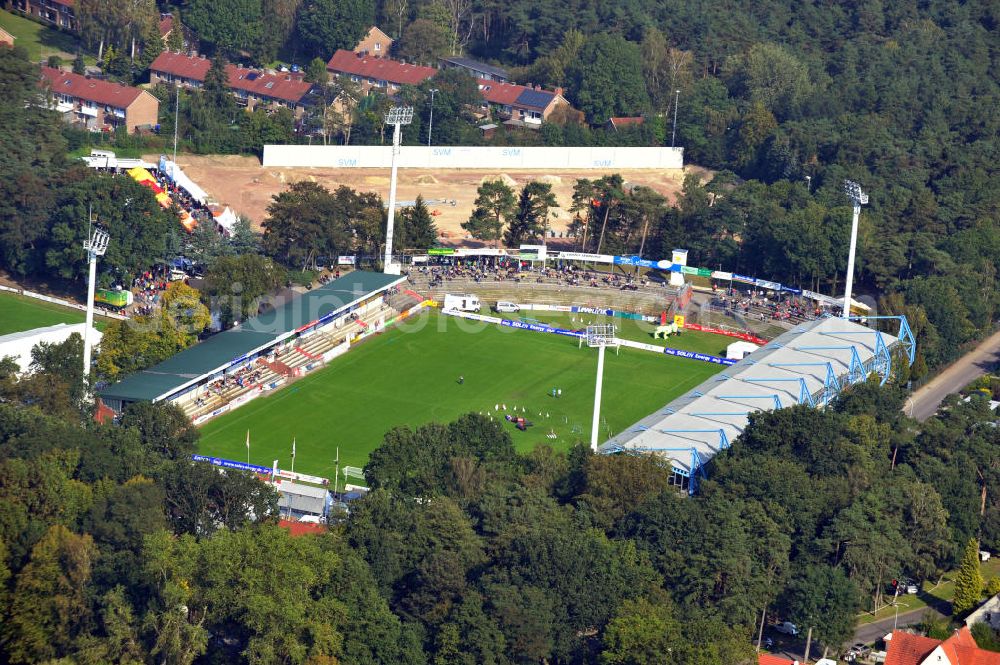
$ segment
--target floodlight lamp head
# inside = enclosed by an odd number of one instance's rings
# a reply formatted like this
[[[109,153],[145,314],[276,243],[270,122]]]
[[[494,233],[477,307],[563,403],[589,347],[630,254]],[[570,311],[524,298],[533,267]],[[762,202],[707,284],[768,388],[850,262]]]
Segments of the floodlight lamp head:
[[[84,249],[89,253],[95,256],[103,256],[107,250],[109,242],[109,234],[105,231],[95,227],[90,238],[84,242]]]
[[[857,205],[864,205],[868,204],[868,195],[863,191],[858,183],[846,179],[844,184],[845,192],[852,201]]]
[[[394,107],[387,112],[385,116],[386,123],[390,125],[407,125],[412,122],[413,112],[413,107]]]

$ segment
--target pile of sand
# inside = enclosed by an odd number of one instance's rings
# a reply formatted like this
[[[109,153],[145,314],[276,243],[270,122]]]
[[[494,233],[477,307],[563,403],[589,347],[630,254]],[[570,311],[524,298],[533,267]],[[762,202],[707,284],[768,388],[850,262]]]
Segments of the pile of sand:
[[[558,185],[562,183],[562,178],[558,176],[554,175],[544,175],[537,179],[538,181],[554,185]]]
[[[414,181],[415,184],[420,184],[424,185],[437,184],[439,183],[438,179],[432,175],[428,174],[424,174],[415,178]]]
[[[517,187],[517,181],[506,173],[503,173],[496,176],[493,175],[485,176],[479,181],[480,184],[484,184],[488,182],[493,182],[498,180],[510,187]]]

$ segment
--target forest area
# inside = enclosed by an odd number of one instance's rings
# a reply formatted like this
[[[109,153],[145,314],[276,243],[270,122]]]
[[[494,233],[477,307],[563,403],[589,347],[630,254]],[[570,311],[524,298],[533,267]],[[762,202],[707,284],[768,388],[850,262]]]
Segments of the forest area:
[[[697,497],[686,498],[669,485],[669,470],[649,456],[595,455],[581,445],[564,454],[543,446],[521,455],[502,426],[472,413],[451,423],[390,430],[363,471],[371,492],[320,534],[293,537],[278,525],[277,495],[271,485],[248,473],[191,463],[199,433],[172,404],[135,404],[114,424],[94,425],[80,384],[81,341],[77,335],[64,344],[35,347],[31,375],[18,379],[0,365],[0,658],[17,663],[358,663],[462,664],[553,663],[745,665],[756,661],[752,643],[762,614],[812,628],[817,652],[850,642],[857,614],[884,603],[890,579],[934,580],[954,566],[969,541],[991,550],[1000,547],[1000,479],[995,461],[999,437],[985,399],[950,400],[947,411],[919,428],[901,414],[901,388],[858,383],[826,410],[799,407],[754,415],[744,434],[714,460],[712,474]]]

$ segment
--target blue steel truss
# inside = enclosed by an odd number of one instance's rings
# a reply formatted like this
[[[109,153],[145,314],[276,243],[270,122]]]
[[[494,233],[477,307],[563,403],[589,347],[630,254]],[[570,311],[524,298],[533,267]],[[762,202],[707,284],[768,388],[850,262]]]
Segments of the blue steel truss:
[[[823,405],[827,404],[839,394],[841,386],[831,362],[826,362],[814,361],[812,362],[797,362],[775,363],[768,363],[768,366],[775,367],[816,366],[825,367],[827,371],[821,398],[821,402]]]
[[[795,347],[795,350],[801,351],[824,350],[850,350],[851,356],[847,377],[849,384],[854,384],[865,380],[867,373],[864,364],[861,360],[855,345],[805,345],[803,346]]]
[[[892,358],[883,336],[881,332],[873,329],[868,330],[831,332],[821,332],[820,334],[832,336],[853,335],[873,335],[875,338],[875,348],[873,356],[870,362],[872,370],[879,374],[881,381],[881,386],[885,384],[891,374],[892,364]]]
[[[801,404],[807,404],[814,407],[816,406],[815,402],[804,378],[795,378],[776,377],[772,378],[740,378],[742,381],[754,383],[787,382],[794,382],[799,384],[799,395],[798,402]]]
[[[702,478],[707,478],[705,466],[696,447],[666,447],[638,446],[626,449],[622,446],[615,446],[605,452],[666,453],[687,453],[691,454],[689,470],[676,466],[672,466],[672,471],[676,474],[689,479],[688,488],[688,493],[693,495],[697,490],[699,474]],[[719,433],[719,449],[727,449],[731,446],[728,437],[722,428],[712,429],[680,429],[658,430],[663,433],[672,434],[695,433]],[[651,428],[642,425],[637,428],[637,431],[645,431]]]
[[[869,320],[896,320],[899,324],[899,328],[897,336],[907,355],[908,362],[911,366],[915,360],[916,346],[916,341],[907,319],[905,315],[886,315],[882,316],[875,316],[861,317],[853,316],[849,318],[852,320],[864,321]]]
[[[780,397],[777,393],[769,395],[747,395],[749,394],[720,395],[716,396],[717,399],[724,400],[755,399],[766,399],[773,400],[775,410],[776,409],[782,409],[782,403]]]

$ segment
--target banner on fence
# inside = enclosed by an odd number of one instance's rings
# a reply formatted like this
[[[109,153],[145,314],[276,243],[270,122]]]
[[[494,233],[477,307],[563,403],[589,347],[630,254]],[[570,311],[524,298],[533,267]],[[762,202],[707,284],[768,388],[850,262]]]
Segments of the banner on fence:
[[[500,321],[500,325],[513,328],[545,333],[579,337],[584,335],[580,332],[543,325],[526,323],[521,321],[515,321],[504,319]]]
[[[221,467],[247,471],[267,475],[271,475],[273,471],[271,467],[265,467],[222,458],[194,454],[192,458],[193,461],[209,463]]]
[[[322,356],[323,362],[327,362],[347,352],[350,346],[350,344],[346,339],[338,345],[327,351]]]
[[[748,333],[739,332],[706,326],[694,323],[688,323],[684,325],[685,329],[716,334],[739,339],[761,345],[765,345],[769,342],[764,339]]]
[[[258,387],[248,392],[233,399],[229,404],[229,409],[232,410],[237,408],[260,396],[263,392],[263,386],[258,386]]]
[[[717,364],[726,365],[733,365],[737,361],[729,359],[683,350],[668,348],[664,348],[663,352],[667,355],[690,359]]]

